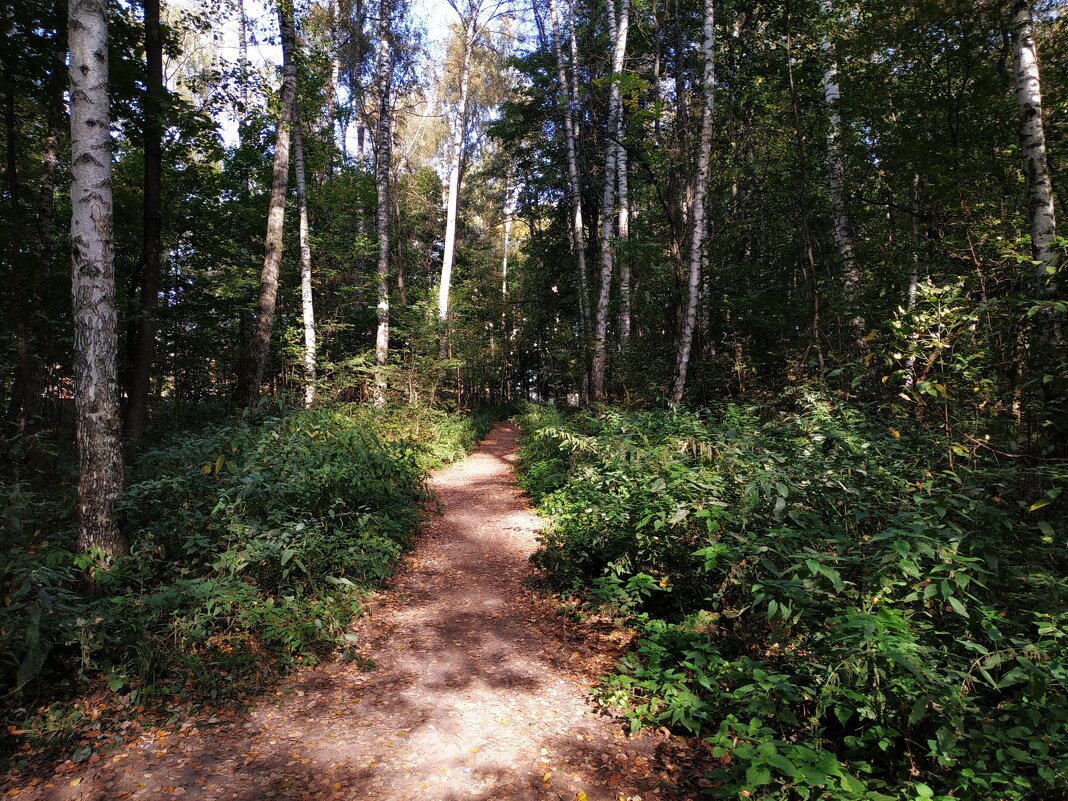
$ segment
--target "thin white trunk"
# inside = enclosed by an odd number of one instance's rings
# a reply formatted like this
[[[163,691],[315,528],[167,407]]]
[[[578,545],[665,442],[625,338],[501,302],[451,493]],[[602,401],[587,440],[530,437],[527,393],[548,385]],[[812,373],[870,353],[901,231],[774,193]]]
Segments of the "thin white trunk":
[[[824,66],[823,85],[829,120],[827,139],[828,157],[828,179],[831,198],[835,240],[843,272],[843,293],[852,334],[860,346],[866,331],[866,323],[859,309],[858,300],[861,278],[856,259],[852,227],[848,214],[844,156],[841,144],[841,118],[838,112],[838,105],[841,95],[837,79],[838,73],[834,43],[829,33],[824,33],[821,44],[825,62]],[[820,12],[828,24],[833,16],[833,0],[820,0]]]
[[[605,377],[607,357],[606,339],[611,283],[615,258],[617,178],[619,148],[616,138],[620,126],[621,104],[621,91],[617,77],[623,68],[629,19],[629,0],[620,0],[620,12],[617,17],[615,0],[607,0],[609,37],[612,48],[612,80],[609,98],[601,220],[601,269],[598,299],[596,309],[591,378],[591,399],[596,402],[603,400],[605,393]]]
[[[501,323],[502,357],[501,384],[502,399],[506,399],[507,395],[509,364],[509,334],[507,327],[508,275],[514,207],[512,192],[513,192],[514,170],[510,164],[505,175],[504,212],[504,236],[502,266],[502,300]]]
[[[629,240],[630,230],[630,208],[628,178],[628,164],[625,143],[625,128],[623,106],[621,101],[617,107],[615,131],[616,169],[618,184],[618,206],[617,237],[619,241],[625,243]],[[630,288],[631,278],[629,257],[625,252],[619,264],[620,278],[620,310],[618,323],[620,350],[625,353],[629,348],[631,325],[631,311]],[[620,12],[620,36],[625,44],[629,25],[629,7],[628,0],[622,0]],[[623,70],[623,53],[619,53],[619,71]]]
[[[1014,9],[1016,95],[1019,111],[1019,136],[1028,196],[1028,209],[1034,267],[1033,278],[1040,296],[1048,292],[1047,285],[1054,273],[1057,259],[1056,225],[1053,190],[1047,162],[1038,56],[1034,36],[1034,26],[1030,3],[1026,0],[1017,0]]]
[[[237,0],[238,13],[239,55],[238,53],[239,69],[240,90],[242,106],[240,117],[240,122],[244,123],[247,119],[249,102],[249,75],[247,49],[247,25],[244,0]]]
[[[617,116],[617,136],[616,145],[617,149],[616,170],[618,178],[618,208],[617,239],[624,244],[629,240],[631,211],[630,206],[628,180],[628,165],[626,149],[624,144],[625,128],[621,103]],[[619,347],[624,354],[629,348],[631,328],[631,273],[629,256],[625,251],[619,260],[620,288],[620,308],[618,324]],[[624,15],[627,7],[624,3]]]
[[[99,550],[105,565],[125,548],[114,513],[114,503],[122,490],[123,476],[116,360],[118,338],[115,299],[112,174],[109,109],[107,4],[102,0],[71,0],[69,5],[70,95],[72,199],[71,244],[73,322],[74,326],[74,390],[79,461],[78,506],[78,544],[81,551]]]
[[[331,147],[331,156],[327,170],[332,173],[333,167],[333,148],[336,142],[335,121],[335,109],[337,98],[337,90],[340,74],[340,63],[338,55],[338,25],[337,0],[328,0],[329,33],[328,46],[328,51],[331,67],[325,98],[326,126]]]
[[[704,0],[703,47],[704,64],[703,85],[704,98],[697,168],[691,193],[693,226],[689,259],[687,306],[679,338],[674,379],[669,395],[669,402],[673,405],[681,402],[685,389],[700,296],[703,255],[706,228],[705,207],[709,179],[714,112],[715,64],[714,56],[715,40],[714,0]]]
[[[299,237],[301,288],[301,299],[304,334],[304,408],[311,408],[315,400],[317,372],[316,367],[316,333],[313,302],[312,271],[305,169],[301,129],[296,110],[294,108],[294,151],[296,190],[299,222]]]
[[[463,20],[464,40],[459,83],[459,94],[454,125],[447,200],[447,213],[444,249],[439,292],[438,317],[443,326],[447,323],[452,270],[454,262],[459,189],[465,133],[470,70],[477,23],[478,7],[476,6],[469,11],[469,17]],[[443,343],[447,340],[443,333]]]
[[[586,243],[582,207],[582,190],[578,162],[578,148],[573,89],[573,80],[569,78],[568,62],[563,50],[558,6],[555,0],[550,0],[550,13],[553,43],[557,65],[557,74],[563,101],[570,198],[572,207],[570,234],[571,245],[577,264],[579,280],[580,347],[583,367],[581,371],[586,372],[589,331],[589,296],[586,257]]]
[[[376,63],[378,90],[378,118],[376,136],[376,163],[375,170],[377,201],[376,220],[376,234],[379,246],[377,271],[378,285],[375,392],[374,401],[377,407],[386,403],[387,382],[385,369],[388,359],[389,337],[389,268],[390,246],[389,223],[389,189],[392,146],[390,119],[391,62],[389,48],[389,0],[381,0],[379,10],[378,37],[378,53]]]

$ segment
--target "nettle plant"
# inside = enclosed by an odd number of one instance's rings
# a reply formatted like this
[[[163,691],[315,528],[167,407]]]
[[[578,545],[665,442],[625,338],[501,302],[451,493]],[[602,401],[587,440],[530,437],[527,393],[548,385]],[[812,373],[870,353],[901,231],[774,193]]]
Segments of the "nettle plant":
[[[942,431],[897,420],[891,425],[866,408],[850,405],[816,388],[798,387],[760,409],[728,405],[708,412],[619,412],[562,421],[527,413],[523,467],[525,475],[568,473],[539,503],[551,520],[534,560],[551,586],[626,616],[642,633],[637,646],[602,683],[602,700],[623,707],[635,725],[666,723],[708,738],[720,760],[709,792],[726,797],[918,798],[931,797],[1021,798],[1064,785],[1068,768],[1068,704],[1065,693],[1066,570],[1058,531],[1065,530],[1054,467],[1024,468],[977,457],[948,464]]]

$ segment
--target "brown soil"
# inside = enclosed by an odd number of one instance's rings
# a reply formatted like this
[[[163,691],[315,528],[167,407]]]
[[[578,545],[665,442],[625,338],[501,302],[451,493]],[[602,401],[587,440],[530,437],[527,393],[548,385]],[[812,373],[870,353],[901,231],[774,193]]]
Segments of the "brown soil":
[[[513,482],[515,430],[499,424],[471,457],[437,473],[430,481],[443,510],[432,520],[389,592],[378,595],[356,627],[361,658],[307,669],[284,681],[249,712],[169,731],[144,732],[110,753],[76,769],[68,762],[46,777],[10,776],[0,785],[8,795],[38,799],[121,799],[125,798],[262,799],[546,799],[605,801],[691,798],[695,771],[678,767],[689,763],[690,748],[662,732],[629,737],[619,721],[598,710],[589,700],[589,684],[621,648],[624,635],[606,623],[577,626],[557,613],[556,603],[526,588],[539,520]]]

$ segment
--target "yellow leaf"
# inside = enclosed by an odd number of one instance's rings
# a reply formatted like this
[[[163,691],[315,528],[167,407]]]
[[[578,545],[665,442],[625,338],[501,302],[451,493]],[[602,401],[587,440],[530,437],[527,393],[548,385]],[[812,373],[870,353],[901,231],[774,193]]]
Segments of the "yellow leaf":
[[[576,801],[588,801],[587,794],[583,791],[579,791],[576,797]]]

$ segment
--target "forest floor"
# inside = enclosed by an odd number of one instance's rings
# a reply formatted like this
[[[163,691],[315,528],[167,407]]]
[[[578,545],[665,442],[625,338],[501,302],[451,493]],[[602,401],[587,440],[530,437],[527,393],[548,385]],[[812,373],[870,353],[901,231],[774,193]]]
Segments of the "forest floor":
[[[530,588],[530,557],[540,522],[514,481],[515,429],[499,424],[471,456],[435,474],[430,483],[441,505],[389,589],[376,595],[353,629],[358,641],[358,657],[305,668],[278,682],[247,707],[155,727],[124,724],[118,744],[78,765],[68,760],[0,777],[0,796],[38,799],[105,799],[186,797],[205,800],[312,799],[546,799],[604,801],[697,798],[703,748],[662,731],[625,735],[623,723],[590,702],[590,687],[624,649],[629,635],[608,621],[575,622],[561,612],[560,602]]]

